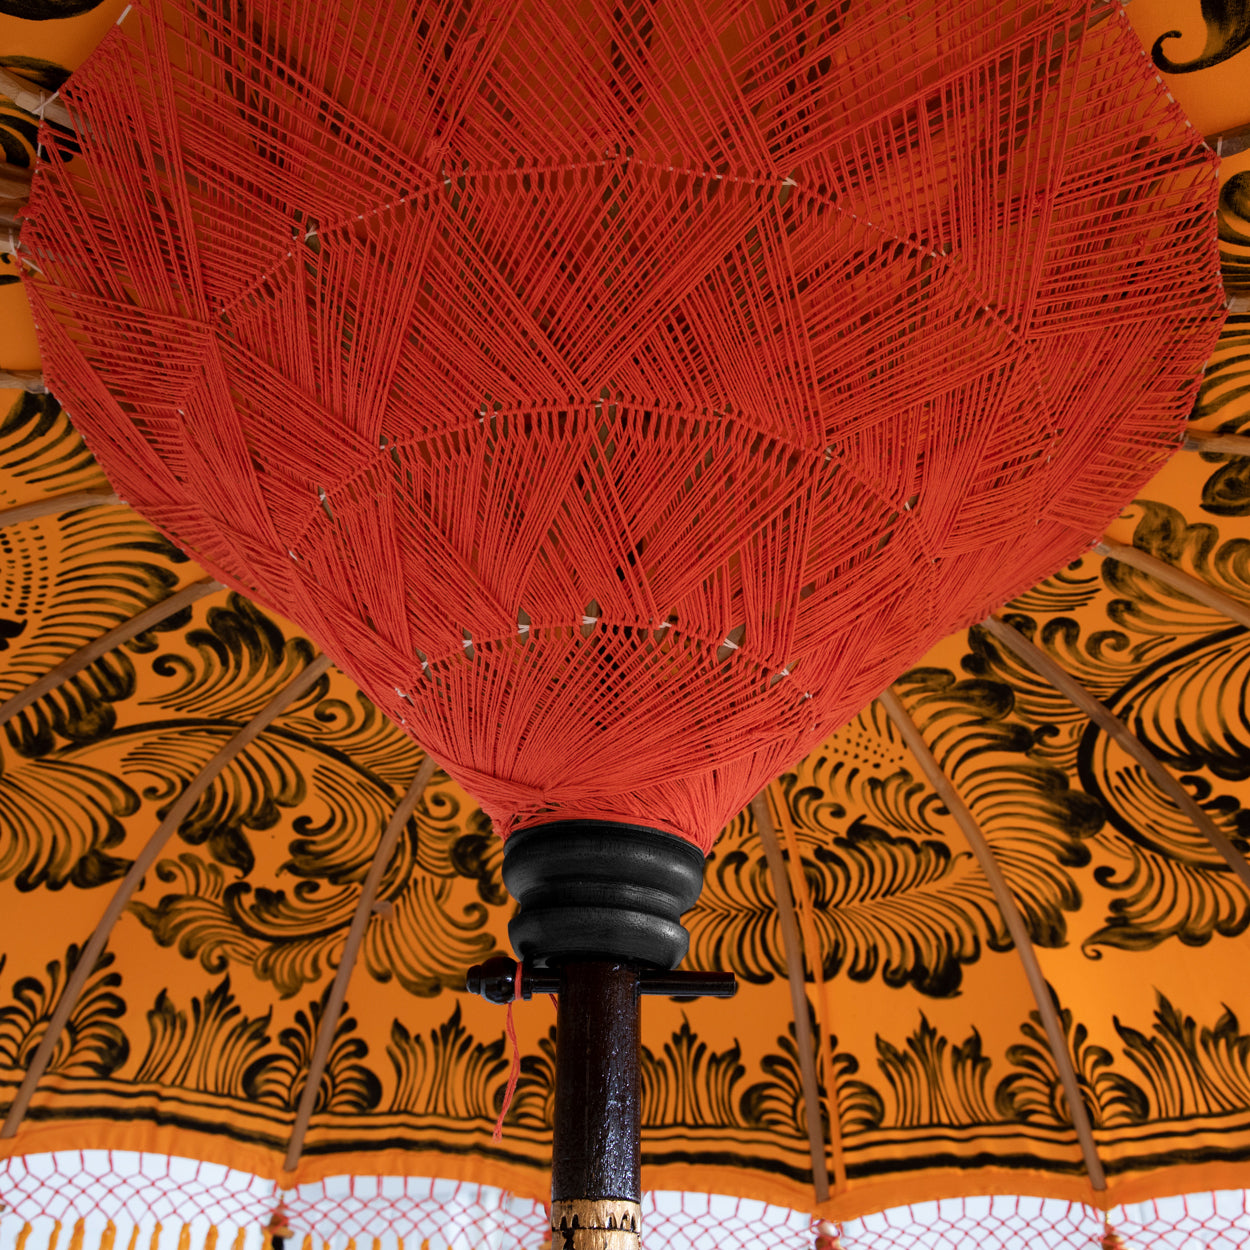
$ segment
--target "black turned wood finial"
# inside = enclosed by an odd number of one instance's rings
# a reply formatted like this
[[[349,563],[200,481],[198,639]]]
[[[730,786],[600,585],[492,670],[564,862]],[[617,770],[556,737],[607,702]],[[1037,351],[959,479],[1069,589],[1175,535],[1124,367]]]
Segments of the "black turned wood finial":
[[[689,939],[679,917],[695,903],[701,890],[704,856],[695,846],[669,833],[635,825],[590,820],[558,822],[517,831],[505,843],[503,880],[520,907],[509,927],[510,940],[521,958],[538,966],[557,966],[571,959],[623,960],[639,967],[673,969],[686,954]]]

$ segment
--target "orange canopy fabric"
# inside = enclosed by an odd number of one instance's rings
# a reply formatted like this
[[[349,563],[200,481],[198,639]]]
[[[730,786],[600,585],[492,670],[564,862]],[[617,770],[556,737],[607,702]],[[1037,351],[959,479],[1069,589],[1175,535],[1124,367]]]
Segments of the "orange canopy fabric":
[[[1018,905],[1058,1011],[1108,1184],[1094,1191],[1020,957],[962,828],[879,702],[871,704],[765,792],[797,910],[808,1004],[818,1042],[819,1146],[830,1194],[818,1199],[776,892],[749,808],[726,827],[711,853],[687,966],[735,970],[743,986],[733,1002],[648,1000],[644,1014],[644,1185],[748,1195],[839,1218],[937,1194],[1035,1192],[1107,1206],[1146,1195],[1250,1185],[1250,991],[1243,967],[1250,894],[1120,745],[979,626],[946,639],[892,688],[984,835]],[[332,669],[210,784],[116,926],[8,1154],[107,1146],[201,1158],[279,1177],[317,1028],[373,848],[423,760],[419,749]],[[6,719],[0,749],[0,1104],[15,1090],[68,974],[119,879],[181,791],[233,734],[314,661],[316,649],[287,623],[217,589],[101,656]],[[465,966],[507,946],[500,845],[483,814],[444,773],[434,774],[383,877],[294,1180],[347,1172],[465,1177],[542,1198],[547,1185],[554,1010],[541,998],[515,1008],[523,1071],[500,1144],[490,1140],[509,1066],[501,1011],[460,992]],[[1123,719],[1244,855],[1250,831],[1250,725],[1246,722],[1247,630],[1224,614],[1123,561],[1090,553],[999,612]],[[18,695],[94,638],[207,577],[125,505],[54,501],[110,489],[54,398],[9,392],[0,424],[0,510],[0,541],[0,701]],[[1178,452],[1108,533],[1250,606],[1250,459],[1218,450]],[[1236,432],[1250,423],[1250,322],[1230,316],[1195,408],[1195,428]],[[0,66],[10,48],[72,67],[118,8],[104,4],[69,22],[0,21]],[[1250,255],[1245,156],[1227,159],[1219,222],[1226,278],[1237,279]],[[0,369],[33,368],[28,317],[14,284],[1,286]],[[29,149],[29,130],[13,109],[0,116],[10,163]],[[1179,98],[1202,74],[1168,78]]]

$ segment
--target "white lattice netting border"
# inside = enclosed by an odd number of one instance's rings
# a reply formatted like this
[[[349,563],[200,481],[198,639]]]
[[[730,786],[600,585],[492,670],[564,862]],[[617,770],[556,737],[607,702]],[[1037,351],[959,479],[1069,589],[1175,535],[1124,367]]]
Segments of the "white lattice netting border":
[[[0,1248],[21,1250],[266,1250],[271,1239],[266,1229],[281,1199],[292,1231],[287,1250],[541,1250],[547,1243],[547,1214],[543,1205],[486,1185],[429,1178],[342,1176],[282,1191],[274,1182],[223,1166],[151,1154],[83,1150],[0,1160]],[[1038,1198],[997,1196],[915,1203],[844,1223],[839,1231],[844,1250],[1088,1250],[1099,1245],[1105,1233],[1104,1214],[1082,1205]],[[817,1231],[809,1214],[756,1201],[689,1192],[653,1191],[644,1196],[644,1244],[655,1250],[813,1250]],[[1116,1207],[1110,1222],[1132,1250],[1246,1250],[1250,1245],[1250,1194],[1227,1190]]]

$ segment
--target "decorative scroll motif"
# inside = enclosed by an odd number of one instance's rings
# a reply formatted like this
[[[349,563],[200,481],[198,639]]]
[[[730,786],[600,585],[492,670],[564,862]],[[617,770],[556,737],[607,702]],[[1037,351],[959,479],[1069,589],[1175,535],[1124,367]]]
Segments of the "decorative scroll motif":
[[[1230,175],[1221,187],[1218,208],[1218,231],[1220,242],[1221,267],[1226,289],[1231,295],[1250,296],[1250,171],[1242,171]]]
[[[992,896],[969,851],[954,844],[938,813],[943,809],[875,707],[863,713],[780,782],[802,849],[803,868],[821,946],[824,978],[882,979],[889,985],[910,985],[928,996],[947,997],[959,992],[964,967],[979,960],[984,949],[1007,950],[1010,941]],[[992,785],[1009,789],[1037,835],[1013,828],[1011,845],[998,848],[1035,943],[1061,947],[1066,942],[1067,917],[1082,901],[1070,871],[1090,861],[1083,842],[1102,826],[1102,811],[1094,799],[1070,787],[1068,776],[1039,758],[1033,737],[1014,714],[1013,688],[1004,682],[961,680],[951,671],[914,669],[898,683],[922,723],[941,721],[976,731],[975,755],[958,738],[938,754],[949,774],[970,784],[974,810],[989,804]],[[741,820],[728,828],[709,856],[703,896],[685,920],[692,934],[691,962],[697,966],[731,968],[742,979],[762,983],[784,974],[771,887],[751,828]]]
[[[1209,367],[1200,390],[1194,416],[1206,425],[1218,418],[1216,429],[1223,433],[1250,434],[1250,314],[1234,314],[1229,317],[1221,336],[1219,350]],[[1235,518],[1250,515],[1250,457],[1203,453],[1203,459],[1216,466],[1204,484],[1201,497],[1201,511],[1214,518]]]
[[[6,506],[39,494],[70,494],[85,491],[107,491],[107,481],[56,399],[48,394],[22,393],[0,417],[0,503]],[[142,523],[135,520],[130,523],[137,529]],[[144,532],[154,533],[151,527],[143,526]]]
[[[1210,68],[1231,58],[1250,45],[1250,4],[1245,0],[1201,0],[1201,17],[1207,28],[1206,42],[1201,54],[1187,61],[1174,63],[1163,49],[1166,41],[1181,38],[1185,31],[1171,30],[1159,36],[1152,47],[1152,58],[1157,68],[1168,74],[1191,73]]]

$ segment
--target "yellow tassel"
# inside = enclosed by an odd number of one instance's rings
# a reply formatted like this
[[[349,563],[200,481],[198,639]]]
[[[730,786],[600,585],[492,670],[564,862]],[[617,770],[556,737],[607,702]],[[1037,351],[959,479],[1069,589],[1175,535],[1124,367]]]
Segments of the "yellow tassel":
[[[190,1250],[191,1242],[191,1229],[189,1224],[184,1223],[180,1233],[177,1250]]]
[[[62,1226],[58,1219],[54,1224],[49,1240],[47,1250],[56,1250]]]
[[[159,1250],[159,1242],[162,1231],[162,1224],[158,1222],[154,1228],[149,1246],[149,1250]]]
[[[81,1218],[74,1225],[70,1243],[69,1250],[82,1250],[85,1232],[85,1220]]]
[[[140,1229],[137,1223],[133,1227],[127,1250],[137,1250]]]
[[[114,1222],[109,1219],[101,1236],[99,1250],[114,1250],[117,1230]]]
[[[240,1227],[235,1237],[232,1250],[244,1250],[247,1233],[245,1227]]]
[[[31,1223],[25,1222],[18,1236],[16,1244],[15,1250],[25,1250],[26,1243],[32,1231]]]
[[[216,1250],[218,1238],[218,1228],[214,1225],[209,1228],[205,1241],[204,1250]]]

